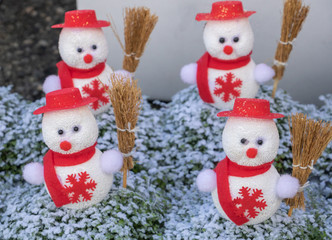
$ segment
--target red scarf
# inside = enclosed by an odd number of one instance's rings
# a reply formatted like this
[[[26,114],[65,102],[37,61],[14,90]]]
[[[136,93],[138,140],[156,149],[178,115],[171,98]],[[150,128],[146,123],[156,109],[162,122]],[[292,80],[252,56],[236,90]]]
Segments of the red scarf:
[[[268,171],[272,165],[273,161],[257,166],[242,166],[237,164],[233,162],[226,156],[226,158],[220,162],[217,166],[214,171],[216,172],[217,178],[217,187],[219,203],[226,214],[230,219],[232,221],[237,225],[241,225],[249,221],[245,216],[240,216],[236,215],[236,206],[232,203],[232,199],[230,191],[229,180],[229,176],[241,177],[243,178],[247,177],[251,177],[262,174]]]
[[[211,94],[209,89],[208,78],[208,69],[211,68],[221,70],[230,70],[240,68],[247,65],[250,61],[251,60],[250,55],[253,53],[251,52],[246,56],[231,60],[222,60],[215,58],[211,57],[211,56],[207,51],[197,62],[197,85],[201,99],[205,102],[209,103],[213,103],[214,102]]]
[[[60,182],[58,178],[55,170],[55,166],[73,166],[84,163],[92,158],[95,153],[95,147],[97,143],[94,144],[94,145],[85,149],[79,152],[71,154],[62,154],[49,150],[44,157],[44,177],[47,188],[52,199],[57,207],[61,207],[62,206],[70,203],[67,193],[66,195],[63,190],[64,188]]]
[[[73,80],[73,78],[84,79],[95,77],[101,74],[105,68],[105,62],[100,63],[95,66],[95,67],[88,69],[80,69],[71,67],[67,65],[64,61],[61,61],[57,63],[58,73],[60,80],[61,84],[61,88],[69,88],[74,87]]]

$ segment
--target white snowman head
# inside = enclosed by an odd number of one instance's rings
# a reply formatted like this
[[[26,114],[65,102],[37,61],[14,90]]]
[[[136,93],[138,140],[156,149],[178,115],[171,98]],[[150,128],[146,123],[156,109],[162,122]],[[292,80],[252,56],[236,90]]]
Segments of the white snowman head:
[[[110,23],[106,21],[97,20],[94,10],[77,10],[66,12],[65,17],[65,23],[52,26],[54,28],[63,28],[60,34],[59,41],[59,52],[62,59],[68,66],[80,69],[87,69],[95,67],[99,63],[105,62],[108,54],[108,48],[106,39],[103,31],[100,27],[105,27],[110,25]]]
[[[235,101],[234,107],[232,111],[227,111],[219,113],[218,116],[224,117],[228,116],[229,118],[226,123],[222,136],[222,142],[224,151],[230,160],[240,165],[247,166],[256,166],[273,161],[277,154],[279,146],[279,135],[277,127],[272,118],[279,118],[284,116],[282,114],[270,113],[270,106],[268,100],[258,99],[251,99],[237,98]]]
[[[65,28],[60,32],[59,43],[59,52],[62,59],[68,66],[75,68],[84,69],[88,69],[93,67],[102,62],[105,62],[108,54],[108,50],[107,43],[105,36],[101,28]]]
[[[250,24],[248,18],[251,15],[256,12],[251,11],[245,12],[243,11],[242,2],[238,1],[225,1],[221,2],[217,2],[213,4],[211,13],[201,13],[196,15],[196,20],[201,21],[208,21],[204,29],[203,37],[206,50],[212,57],[224,60],[233,60],[250,54],[253,48],[254,42],[254,35]]]
[[[70,154],[78,152],[95,144],[98,137],[98,126],[94,116],[87,105],[97,100],[96,98],[92,98],[82,99],[79,89],[75,88],[68,88],[51,92],[46,95],[46,106],[38,109],[33,114],[39,114],[44,113],[42,124],[42,132],[45,143],[52,151],[63,154]]]

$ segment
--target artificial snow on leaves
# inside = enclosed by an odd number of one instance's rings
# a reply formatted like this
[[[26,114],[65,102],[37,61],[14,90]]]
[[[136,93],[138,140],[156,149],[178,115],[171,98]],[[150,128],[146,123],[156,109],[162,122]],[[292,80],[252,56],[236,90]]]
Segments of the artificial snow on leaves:
[[[281,207],[272,218],[258,225],[239,227],[220,216],[214,205],[210,194],[199,192],[194,181],[203,168],[213,169],[217,163],[225,157],[221,140],[221,136],[226,120],[217,117],[218,109],[202,102],[194,85],[177,93],[169,104],[160,104],[161,109],[152,109],[145,96],[138,126],[140,130],[137,134],[135,158],[137,163],[129,175],[127,191],[121,188],[121,174],[115,176],[113,187],[106,199],[92,207],[82,211],[78,211],[56,208],[43,186],[32,186],[24,182],[21,175],[22,167],[29,162],[42,161],[42,156],[48,151],[41,137],[41,116],[32,116],[33,110],[45,104],[45,98],[31,103],[23,100],[19,95],[11,93],[8,87],[0,87],[0,171],[0,239],[32,239],[36,238],[55,239],[239,239],[332,239],[332,181],[330,175],[332,167],[332,144],[329,145],[317,163],[310,179],[310,186],[305,189],[306,199],[306,211],[295,210],[291,218],[287,216],[288,207],[282,202]],[[272,86],[263,86],[257,97],[269,100],[271,104],[271,111],[289,115],[296,112],[306,113],[312,118],[332,121],[332,94],[320,97],[323,103],[322,107],[300,104],[292,99],[286,92],[278,89],[275,100],[270,97]],[[280,146],[274,164],[280,174],[291,173],[291,145],[287,117],[276,121],[280,137]],[[111,111],[97,116],[100,133],[97,146],[102,151],[117,147],[116,125],[114,116]]]

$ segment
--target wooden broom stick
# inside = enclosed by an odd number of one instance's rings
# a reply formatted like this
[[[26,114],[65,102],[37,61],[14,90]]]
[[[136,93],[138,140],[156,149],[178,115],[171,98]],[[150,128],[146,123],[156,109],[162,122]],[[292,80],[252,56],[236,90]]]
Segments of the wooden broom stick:
[[[272,93],[272,97],[274,98],[278,85],[284,74],[285,68],[287,64],[290,54],[293,48],[293,43],[301,30],[304,22],[307,16],[309,11],[309,7],[304,5],[301,0],[285,0],[282,21],[281,33],[280,40],[277,47],[275,55],[275,59],[273,67],[275,71],[274,84]]]
[[[135,144],[135,138],[136,126],[142,102],[142,95],[141,90],[138,86],[137,80],[133,80],[133,79],[127,76],[119,74],[111,74],[110,79],[111,83],[108,92],[111,100],[115,116],[119,149],[124,157],[124,164],[121,170],[123,173],[123,187],[126,188],[127,184],[127,178],[128,170],[132,169],[134,165],[132,154]]]
[[[291,207],[287,215],[291,216],[293,209],[300,208],[305,209],[305,200],[303,192],[303,188],[309,183],[307,181],[312,170],[314,165],[332,139],[332,129],[331,122],[323,122],[322,120],[316,121],[311,119],[307,119],[307,116],[301,113],[300,114],[292,115],[289,119],[289,124],[291,135],[292,146],[293,162],[293,167],[292,176],[297,178],[302,186],[299,193],[295,197],[291,199],[287,199],[286,203]]]

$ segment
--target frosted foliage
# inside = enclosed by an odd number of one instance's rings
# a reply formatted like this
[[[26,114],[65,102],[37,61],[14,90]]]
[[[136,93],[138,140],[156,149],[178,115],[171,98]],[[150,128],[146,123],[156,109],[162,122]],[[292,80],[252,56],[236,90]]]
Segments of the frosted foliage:
[[[226,119],[216,117],[218,110],[202,102],[194,85],[175,95],[169,104],[160,104],[162,109],[152,109],[144,96],[143,108],[138,124],[140,130],[137,134],[137,149],[134,156],[137,163],[129,175],[128,190],[121,190],[121,174],[116,174],[112,190],[104,201],[84,211],[56,209],[43,186],[32,186],[24,182],[20,172],[26,163],[36,161],[41,162],[47,148],[43,143],[41,131],[41,116],[33,116],[32,111],[44,104],[44,99],[31,103],[22,100],[20,96],[10,93],[8,87],[0,87],[0,170],[0,239],[32,239],[36,238],[57,239],[276,239],[332,239],[332,181],[330,174],[332,167],[332,143],[327,149],[317,163],[310,179],[310,186],[305,189],[306,201],[306,211],[294,210],[292,218],[287,217],[288,207],[283,203],[278,211],[268,220],[258,225],[238,227],[233,223],[222,218],[215,207],[210,194],[198,191],[195,181],[199,172],[203,169],[213,169],[218,162],[226,156],[223,152],[222,135]],[[321,96],[324,104],[320,109],[310,105],[301,105],[282,90],[277,90],[275,102],[271,98],[271,86],[263,86],[258,96],[271,102],[271,111],[288,115],[297,112],[307,113],[311,118],[320,118],[328,121],[332,121],[332,95]],[[291,160],[290,135],[286,118],[275,120],[280,136],[280,144],[274,165],[281,174],[291,172]],[[115,119],[111,111],[96,116],[100,132],[97,147],[103,151],[117,147],[117,141]]]
[[[210,55],[216,58],[225,60],[234,59],[244,56],[248,55],[252,51],[254,42],[254,35],[248,19],[246,18],[241,18],[241,19],[218,21],[208,21],[204,29],[203,38],[206,50],[208,51]],[[230,46],[233,48],[233,52],[231,54],[227,54],[223,51],[225,46]],[[220,42],[220,38],[224,38],[225,41],[222,43]],[[234,38],[239,38],[238,42],[234,42]]]
[[[71,67],[82,69],[89,69],[106,60],[108,54],[108,50],[107,43],[105,36],[101,28],[63,28],[60,34],[59,41],[59,52],[62,59],[65,63]],[[93,57],[91,63],[85,63],[84,58],[88,53]],[[94,50],[94,44],[97,47]]]
[[[240,165],[249,166],[257,166],[272,161],[277,154],[279,146],[279,137],[277,128],[273,120],[267,119],[243,118],[230,117],[227,121],[223,132],[222,139],[224,150],[227,156],[234,162]],[[257,149],[257,156],[253,158],[249,158],[246,153],[247,153],[248,149]]]

